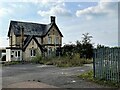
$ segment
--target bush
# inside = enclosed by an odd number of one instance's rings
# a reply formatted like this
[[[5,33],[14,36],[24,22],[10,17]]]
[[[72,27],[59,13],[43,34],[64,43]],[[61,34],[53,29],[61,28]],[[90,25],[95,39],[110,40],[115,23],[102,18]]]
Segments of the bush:
[[[40,63],[42,60],[42,56],[41,55],[37,55],[31,59],[31,62],[34,63]]]
[[[56,57],[57,58],[53,58],[50,60],[45,60],[47,61],[46,64],[49,65],[55,65],[59,67],[69,67],[82,66],[84,64],[88,63],[92,63],[92,60],[87,60],[86,62],[86,59],[81,59],[79,56],[79,54],[75,54],[73,58],[71,60],[70,57],[66,56],[58,58]]]

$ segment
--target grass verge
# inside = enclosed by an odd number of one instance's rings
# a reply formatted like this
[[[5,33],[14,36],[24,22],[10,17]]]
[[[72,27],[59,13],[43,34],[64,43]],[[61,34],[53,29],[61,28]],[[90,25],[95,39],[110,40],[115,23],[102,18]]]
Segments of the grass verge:
[[[3,61],[2,66],[6,66],[11,65],[20,64],[22,62],[18,61],[11,61],[9,62],[4,62]]]
[[[91,81],[98,84],[111,87],[116,88],[120,88],[120,83],[116,83],[111,81],[102,80],[93,78],[93,71],[89,71],[80,75],[77,75],[78,77],[88,81]]]

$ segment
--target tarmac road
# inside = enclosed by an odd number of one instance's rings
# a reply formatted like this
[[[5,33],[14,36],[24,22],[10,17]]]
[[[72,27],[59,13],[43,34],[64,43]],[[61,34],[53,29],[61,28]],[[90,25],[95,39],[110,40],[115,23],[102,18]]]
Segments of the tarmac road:
[[[81,74],[84,72],[85,72],[92,69],[92,65],[87,65],[80,67],[74,67],[64,68],[60,68],[55,66],[49,65],[32,64],[19,64],[21,65],[16,65],[6,66],[2,67],[2,87],[5,88],[12,86],[16,86],[16,89],[19,83],[24,83],[28,82],[29,83],[30,81],[30,85],[32,82],[33,84],[38,83],[36,84],[40,83],[41,85],[41,83],[45,85],[45,87],[43,87],[44,89],[47,85],[48,86],[47,89],[50,85],[51,87],[68,88],[105,88],[107,87],[103,86],[90,82],[88,82],[84,80],[77,77],[76,75]],[[34,88],[39,88],[40,87],[36,87]],[[21,88],[23,87],[22,85]],[[34,85],[32,86],[34,87]],[[37,84],[36,86],[38,86]],[[20,86],[19,87],[20,89]]]

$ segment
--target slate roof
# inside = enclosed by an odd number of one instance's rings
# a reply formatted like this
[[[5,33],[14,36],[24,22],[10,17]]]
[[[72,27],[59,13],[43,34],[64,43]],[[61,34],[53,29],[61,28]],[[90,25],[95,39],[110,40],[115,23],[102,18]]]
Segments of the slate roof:
[[[46,24],[40,24],[36,23],[26,22],[15,21],[11,21],[10,24],[9,31],[8,32],[8,36],[10,36],[10,33],[11,29],[12,29],[15,35],[20,35],[22,26],[24,29],[24,35],[32,35],[39,36],[43,36],[48,32],[50,28],[53,24],[54,23]]]

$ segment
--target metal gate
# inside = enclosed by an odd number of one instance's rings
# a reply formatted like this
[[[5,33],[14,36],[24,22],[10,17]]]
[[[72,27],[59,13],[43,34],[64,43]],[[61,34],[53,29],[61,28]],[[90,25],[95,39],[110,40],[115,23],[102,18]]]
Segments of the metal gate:
[[[120,82],[120,48],[98,48],[100,49],[95,49],[94,52],[94,56],[93,61],[94,59],[93,63],[94,75],[95,78],[105,80],[109,80],[115,82]]]

